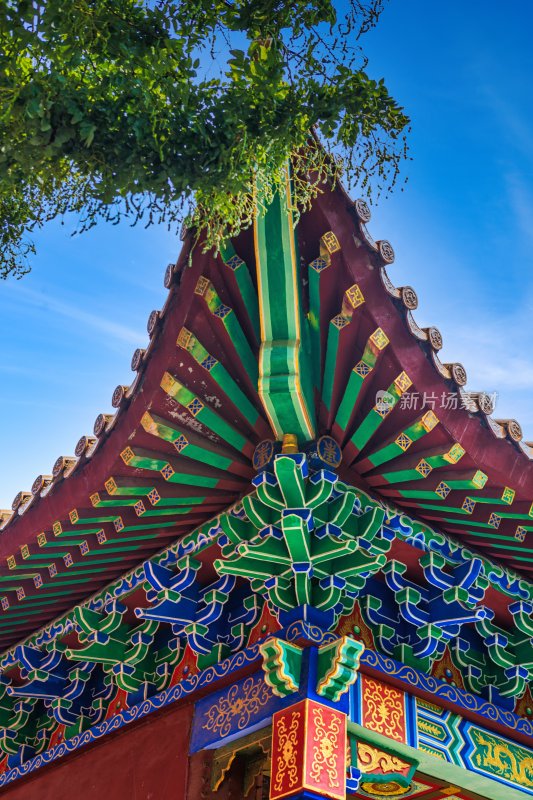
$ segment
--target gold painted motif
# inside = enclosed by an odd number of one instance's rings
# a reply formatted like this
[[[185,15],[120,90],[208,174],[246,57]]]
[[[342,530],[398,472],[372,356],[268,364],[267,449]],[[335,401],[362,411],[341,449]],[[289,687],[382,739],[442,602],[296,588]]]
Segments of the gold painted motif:
[[[285,433],[282,440],[282,448],[281,452],[284,454],[293,454],[298,453],[299,449],[298,440],[297,436],[295,434]]]
[[[505,487],[501,498],[504,503],[508,505],[512,504],[514,500],[516,491],[509,487]]]
[[[192,337],[192,333],[186,327],[182,327],[179,333],[176,344],[180,347],[187,350],[189,346],[190,341]]]
[[[210,282],[205,276],[199,276],[194,292],[195,294],[200,296],[204,296],[209,286]]]
[[[475,487],[480,489],[484,488],[484,487],[488,479],[487,473],[486,475],[482,470],[477,470],[475,474],[473,479],[473,483]]]
[[[426,700],[419,698],[417,698],[416,702],[418,707],[419,706],[431,710],[437,713],[441,711],[441,707]]]
[[[458,462],[465,454],[465,450],[459,443],[455,443],[450,449],[444,456],[444,459],[450,463],[454,464]]]
[[[160,473],[163,477],[167,481],[171,479],[175,473],[175,472],[172,466],[168,463],[166,463],[162,469],[161,468]]]
[[[443,752],[421,742],[418,747],[420,751],[439,759],[447,762],[446,756]]]
[[[382,328],[378,327],[371,335],[370,338],[371,342],[376,346],[378,350],[382,350],[389,344],[389,340]]]
[[[363,725],[371,730],[375,731],[395,740],[404,742],[406,738],[405,701],[403,692],[393,687],[374,680],[365,676],[363,682]]]
[[[134,509],[136,516],[140,517],[146,512],[146,508],[143,501],[139,499],[134,505]]]
[[[526,535],[526,528],[523,526],[517,526],[516,530],[515,531],[514,538],[522,543],[525,539]]]
[[[345,293],[345,296],[348,302],[352,309],[355,309],[361,305],[365,302],[364,296],[358,284],[355,284],[348,288]]]
[[[321,256],[311,261],[308,268],[312,269],[318,273],[322,272],[325,269],[330,265],[330,261],[329,257],[327,258]]]
[[[120,456],[124,463],[127,465],[132,461],[134,457],[134,453],[130,447],[126,447],[120,454]]]
[[[118,487],[114,478],[110,477],[105,481],[104,486],[108,494],[112,495],[117,491]]]
[[[394,381],[394,383],[399,394],[405,393],[412,385],[412,381],[404,370],[397,377]]]
[[[157,436],[158,434],[158,429],[156,424],[150,413],[147,410],[142,416],[140,422],[142,426],[146,432],[151,433]]]
[[[425,413],[421,419],[421,423],[427,432],[429,432],[434,429],[439,422],[439,420],[435,413],[431,409]]]
[[[417,472],[419,472],[423,477],[427,477],[431,472],[433,468],[425,459],[421,459],[415,468]]]
[[[186,405],[186,407],[190,414],[195,417],[202,411],[204,407],[204,403],[196,397]]]
[[[443,729],[439,726],[422,717],[417,718],[417,727],[419,731],[432,737],[438,740],[441,740],[443,735]]]
[[[379,783],[361,782],[361,789],[372,796],[383,797],[400,797],[410,792],[411,788],[410,786],[406,787],[401,786],[401,784],[395,781],[391,781],[384,783]]]
[[[509,742],[488,732],[472,727],[469,732],[475,748],[471,756],[473,764],[484,771],[495,774],[506,780],[533,790],[533,755],[531,751]]]
[[[182,433],[174,443],[174,446],[178,453],[180,453],[188,446],[189,442],[188,438],[183,434]]]
[[[320,437],[317,444],[319,456],[325,463],[334,468],[337,468],[340,464],[342,460],[342,453],[340,448],[336,441],[330,436],[325,435],[325,436]]]
[[[341,739],[341,734],[343,730],[343,719],[335,714],[326,722],[323,715],[323,708],[312,707],[314,730],[312,759],[308,776],[318,784],[322,782],[324,773],[327,777],[327,782],[330,789],[340,788],[341,782],[338,767],[338,750],[345,745]]]
[[[372,367],[371,367],[365,362],[361,359],[352,370],[355,372],[363,378],[364,378],[372,371]]]
[[[202,728],[210,732],[215,732],[221,737],[227,736],[232,730],[235,720],[237,720],[236,729],[241,730],[250,725],[250,718],[255,714],[272,699],[272,692],[260,676],[259,680],[249,677],[241,686],[234,685],[217,699],[205,714],[206,721]]]
[[[403,432],[396,438],[395,443],[401,450],[405,452],[409,448],[412,443],[411,438]]]
[[[378,772],[385,774],[393,772],[408,772],[413,765],[408,762],[404,761],[398,757],[380,750],[364,742],[358,742],[357,747],[358,763],[358,767],[363,773]]]
[[[340,251],[341,247],[339,242],[336,236],[331,230],[322,235],[320,242],[321,242],[321,250],[325,249],[327,253],[332,254],[336,252]]]
[[[332,319],[331,322],[338,330],[341,330],[348,325],[351,321],[349,317],[339,314]]]
[[[464,512],[468,514],[472,514],[475,508],[475,506],[476,502],[474,498],[466,497],[461,507]]]
[[[268,440],[262,440],[255,448],[253,459],[253,467],[258,471],[267,465],[271,460],[274,454],[274,441],[266,439]]]
[[[273,784],[273,788],[276,793],[281,792],[283,785],[285,776],[287,776],[288,785],[291,788],[297,785],[299,772],[298,749],[298,736],[301,714],[301,710],[294,710],[291,715],[290,725],[288,725],[285,716],[280,717],[275,721],[276,729],[275,734],[278,744],[278,751],[276,761],[275,779]]]

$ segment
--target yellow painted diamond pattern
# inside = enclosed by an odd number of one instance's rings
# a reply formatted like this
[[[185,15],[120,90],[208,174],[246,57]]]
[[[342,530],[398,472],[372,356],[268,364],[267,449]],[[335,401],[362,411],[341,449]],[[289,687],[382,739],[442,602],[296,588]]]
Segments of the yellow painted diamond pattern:
[[[412,441],[406,433],[402,432],[395,440],[395,444],[399,446],[404,453],[409,447],[412,443]]]
[[[420,473],[423,477],[427,477],[431,472],[433,468],[425,459],[421,459],[421,461],[416,465],[416,471]]]
[[[514,500],[516,492],[512,489],[508,487],[505,487],[501,498],[504,503],[508,505],[512,504]]]
[[[455,443],[444,457],[448,462],[454,464],[458,462],[465,454],[465,450],[459,443]]]
[[[177,341],[177,345],[182,348],[187,350],[189,346],[192,337],[192,333],[186,328],[182,327],[179,333]]]
[[[110,477],[110,478],[106,480],[104,485],[106,490],[108,494],[112,495],[117,491],[118,487],[114,478]]]
[[[411,380],[405,371],[402,371],[394,381],[394,383],[399,393],[402,394],[408,390],[412,386],[412,382]]]
[[[514,536],[514,538],[521,542],[525,541],[526,532],[526,528],[522,526],[517,526]]]
[[[198,398],[194,398],[186,407],[189,412],[190,412],[192,416],[196,417],[200,413],[204,407],[204,404]]]
[[[195,294],[200,296],[204,296],[208,288],[210,281],[205,277],[201,275],[198,279],[195,289]]]
[[[358,284],[353,284],[350,288],[346,290],[345,294],[346,298],[352,307],[354,309],[358,307],[364,303],[364,296]]]
[[[345,327],[350,323],[350,319],[343,315],[339,314],[332,319],[331,322],[337,329],[341,330]]]
[[[477,470],[472,480],[475,487],[480,489],[484,488],[487,481],[488,477],[483,471]]]
[[[431,409],[425,413],[421,419],[421,423],[427,432],[429,432],[434,429],[439,422],[439,420],[435,413]]]
[[[389,340],[382,328],[379,327],[371,334],[370,339],[373,343],[379,350],[383,350],[389,343]]]
[[[122,451],[120,455],[123,462],[127,465],[132,461],[134,457],[134,453],[130,447],[127,447]]]
[[[321,238],[321,244],[330,255],[340,250],[341,248],[340,244],[336,236],[332,231],[327,231]]]
[[[318,257],[309,264],[309,268],[310,268],[319,273],[329,266],[328,260],[322,257]]]
[[[170,464],[166,464],[161,470],[160,472],[163,477],[165,480],[169,480],[175,473],[175,472]]]
[[[462,509],[464,512],[468,514],[472,514],[475,508],[475,502],[474,498],[466,497],[462,505]]]
[[[371,367],[363,361],[359,361],[354,368],[354,371],[362,377],[366,377],[371,371]]]
[[[186,448],[189,443],[187,437],[183,434],[182,433],[174,443],[174,446],[176,450],[180,453]]]
[[[161,500],[161,497],[159,493],[156,489],[154,489],[149,492],[148,497],[149,502],[154,506]]]

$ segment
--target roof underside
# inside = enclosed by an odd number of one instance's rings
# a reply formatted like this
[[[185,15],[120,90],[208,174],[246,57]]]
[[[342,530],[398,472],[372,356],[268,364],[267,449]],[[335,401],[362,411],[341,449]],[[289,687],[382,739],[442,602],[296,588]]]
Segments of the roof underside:
[[[0,545],[0,649],[13,644],[174,540],[209,519],[251,490],[254,452],[261,441],[280,439],[284,415],[296,421],[283,432],[297,434],[300,447],[329,433],[342,448],[341,478],[443,531],[495,561],[528,577],[533,573],[532,553],[533,450],[521,442],[520,426],[514,421],[496,422],[490,418],[490,399],[463,389],[467,377],[461,365],[442,365],[436,353],[443,344],[437,328],[420,329],[412,318],[417,296],[410,287],[395,288],[385,272],[394,255],[387,242],[374,243],[365,227],[369,214],[364,202],[353,204],[339,188],[321,195],[296,226],[299,266],[293,250],[294,292],[265,283],[265,276],[282,272],[283,244],[275,240],[275,231],[245,232],[217,258],[196,248],[189,265],[190,241],[186,240],[178,264],[167,269],[168,298],[164,308],[149,317],[149,348],[134,355],[135,379],[130,387],[117,387],[112,399],[117,413],[98,417],[94,437],[82,437],[73,458],[58,458],[51,477],[39,476],[31,493],[18,493],[12,514],[6,514]],[[289,309],[289,300],[303,328],[292,330],[290,308],[286,334],[277,333],[279,305]],[[280,388],[281,374],[288,376],[291,353],[296,354],[294,380]],[[302,408],[283,405],[302,394]],[[276,375],[276,362],[282,351],[285,365]]]

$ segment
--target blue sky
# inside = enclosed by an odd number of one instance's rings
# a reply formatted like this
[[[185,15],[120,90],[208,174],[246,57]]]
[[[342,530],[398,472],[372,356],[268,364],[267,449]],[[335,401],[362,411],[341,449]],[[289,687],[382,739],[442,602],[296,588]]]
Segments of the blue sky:
[[[397,285],[413,285],[420,299],[415,316],[420,325],[436,325],[444,335],[444,361],[462,361],[468,372],[468,389],[499,392],[495,417],[514,417],[522,424],[526,439],[533,439],[533,321],[533,108],[530,83],[533,72],[533,50],[530,45],[533,6],[472,0],[431,3],[421,0],[390,0],[377,29],[364,39],[371,75],[385,78],[387,86],[412,117],[411,162],[403,167],[409,183],[374,208],[370,229],[375,238],[389,238],[397,254],[389,275]],[[20,281],[0,282],[0,508],[8,508],[17,491],[30,488],[36,475],[49,473],[57,456],[71,454],[80,435],[91,432],[97,413],[111,410],[111,395],[116,384],[131,382],[130,359],[134,349],[147,343],[146,321],[151,310],[164,302],[163,275],[167,263],[176,258],[181,242],[164,229],[102,226],[73,239],[68,228],[52,223],[38,237],[32,273]]]

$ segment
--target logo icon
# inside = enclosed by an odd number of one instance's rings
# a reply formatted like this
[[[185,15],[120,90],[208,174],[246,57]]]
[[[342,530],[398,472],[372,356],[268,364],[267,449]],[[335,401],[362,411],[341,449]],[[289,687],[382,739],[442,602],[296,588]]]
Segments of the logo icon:
[[[386,390],[379,390],[376,394],[376,403],[375,407],[378,412],[383,415],[387,414],[392,408],[394,406],[395,400],[394,396]]]

